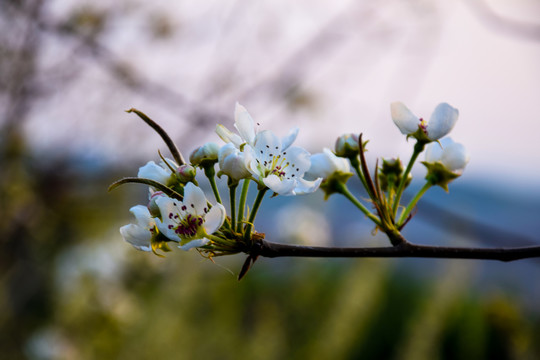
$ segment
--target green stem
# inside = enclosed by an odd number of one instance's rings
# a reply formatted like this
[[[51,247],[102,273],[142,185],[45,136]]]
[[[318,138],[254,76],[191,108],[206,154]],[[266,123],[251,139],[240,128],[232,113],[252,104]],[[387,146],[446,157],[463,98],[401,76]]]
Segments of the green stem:
[[[401,214],[398,221],[397,220],[398,227],[401,226],[404,221],[420,199],[425,193],[428,189],[432,187],[434,185],[429,180],[418,192],[410,202],[408,205]]]
[[[236,196],[236,191],[238,184],[238,183],[230,185],[229,186],[230,203],[231,215],[231,229],[235,230],[236,226],[236,200],[235,202]]]
[[[264,189],[260,190],[254,202],[253,207],[251,211],[245,231],[244,235],[244,239],[247,243],[251,241],[251,233],[256,215],[261,204],[264,196],[268,188],[265,187]]]
[[[353,168],[354,168],[363,186],[368,194],[372,200],[374,200],[369,187],[368,186],[364,176],[360,168],[360,162],[357,157],[350,157],[349,159]]]
[[[211,187],[217,202],[221,204],[222,204],[222,201],[216,184],[215,177],[215,170],[213,164],[212,166],[208,166],[204,168],[205,175],[206,175],[209,180]]]
[[[407,178],[416,160],[421,152],[423,151],[426,144],[425,142],[417,141],[417,143],[415,144],[413,153],[407,167],[402,175],[398,188],[396,192],[395,199],[393,205],[393,212],[394,218],[397,214],[397,212],[401,198],[405,185],[407,181]]]
[[[238,220],[237,227],[236,231],[240,233],[241,233],[242,228],[244,219],[245,207],[248,192],[250,183],[250,179],[244,179],[240,198],[238,213]]]
[[[343,183],[338,183],[337,188],[338,192],[342,194],[358,208],[371,220],[377,225],[381,228],[381,223],[380,219],[368,210],[348,189],[347,186]]]

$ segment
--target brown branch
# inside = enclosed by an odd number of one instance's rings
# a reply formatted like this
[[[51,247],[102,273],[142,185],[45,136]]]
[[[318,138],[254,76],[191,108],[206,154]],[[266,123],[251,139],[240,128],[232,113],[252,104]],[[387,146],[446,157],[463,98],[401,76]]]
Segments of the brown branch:
[[[540,246],[535,246],[512,248],[473,248],[418,245],[407,242],[400,243],[399,245],[388,247],[363,247],[359,248],[337,247],[318,247],[282,244],[274,243],[262,240],[259,240],[251,250],[250,256],[256,255],[270,258],[281,257],[309,257],[332,258],[364,258],[368,257],[377,258],[433,258],[458,259],[496,260],[506,262],[522,259],[540,257]]]

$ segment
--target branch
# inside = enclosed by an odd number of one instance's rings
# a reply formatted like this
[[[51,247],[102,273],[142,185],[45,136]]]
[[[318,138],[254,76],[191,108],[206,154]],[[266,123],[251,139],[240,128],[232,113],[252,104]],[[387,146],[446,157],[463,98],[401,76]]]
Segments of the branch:
[[[379,258],[435,258],[458,259],[495,260],[506,262],[528,258],[540,257],[540,246],[536,246],[512,248],[478,248],[446,247],[419,245],[412,244],[408,242],[404,242],[392,247],[372,247],[354,248],[332,247],[317,247],[281,244],[274,243],[262,240],[258,240],[250,252],[250,256],[260,256],[272,258],[279,257],[293,257],[362,258],[368,257]]]

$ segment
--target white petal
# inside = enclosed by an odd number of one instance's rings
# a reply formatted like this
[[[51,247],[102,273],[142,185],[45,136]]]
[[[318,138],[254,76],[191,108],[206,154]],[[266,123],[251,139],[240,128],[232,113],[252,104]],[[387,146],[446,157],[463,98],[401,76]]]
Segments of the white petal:
[[[232,154],[239,150],[231,143],[228,143],[221,147],[218,153],[218,161],[221,163],[223,160],[225,158],[231,154]]]
[[[259,165],[257,157],[255,154],[255,149],[248,145],[247,144],[244,148],[244,164],[246,165],[246,169],[258,180],[263,174],[261,172],[261,168],[260,170]]]
[[[274,192],[280,195],[294,195],[294,190],[296,186],[296,180],[289,180],[285,179],[281,180],[278,176],[274,175],[270,175],[263,179],[263,183]]]
[[[300,178],[301,179],[297,179],[297,184],[294,193],[297,195],[307,194],[315,192],[319,187],[323,179],[319,178],[313,181],[308,181],[304,179]]]
[[[200,247],[205,245],[209,243],[211,241],[208,239],[205,238],[201,239],[193,240],[183,245],[179,245],[178,248],[180,248],[182,250],[187,251],[191,249],[196,247]]]
[[[281,139],[281,150],[284,151],[290,147],[295,140],[297,136],[299,131],[299,127],[293,127],[286,136]]]
[[[311,164],[309,169],[305,174],[315,178],[321,177],[326,178],[333,172],[329,171],[331,166],[328,157],[323,153],[318,153],[310,156]]]
[[[120,232],[125,241],[129,243],[138,250],[145,251],[151,251],[151,247],[150,243],[152,236],[150,231],[141,227],[137,225],[131,224],[120,227]]]
[[[309,152],[302,148],[298,147],[291,147],[284,153],[286,158],[289,163],[289,167],[285,168],[285,172],[288,174],[290,173],[294,173],[296,177],[302,177],[305,172],[310,169],[311,165],[310,155]]]
[[[445,136],[451,131],[455,124],[458,118],[459,114],[458,110],[446,103],[440,103],[436,108],[431,116],[427,126],[427,135],[429,139],[433,140],[437,140]]]
[[[218,203],[212,207],[208,213],[205,217],[205,220],[203,226],[207,234],[212,234],[218,230],[222,225],[225,219],[226,215],[226,211],[223,205]]]
[[[131,208],[130,211],[135,217],[139,226],[148,229],[153,227],[155,223],[154,219],[151,216],[147,207],[142,205],[138,205]]]
[[[443,142],[442,140],[440,144],[436,142],[429,143],[426,147],[425,152],[425,161],[429,163],[433,163],[441,160],[443,153]]]
[[[216,132],[217,134],[224,142],[229,143],[229,142],[233,143],[236,147],[240,147],[240,145],[244,142],[242,138],[239,135],[232,132],[222,125],[220,124],[216,126]]]
[[[273,132],[268,130],[260,131],[256,136],[254,145],[255,155],[263,164],[264,161],[271,162],[274,156],[281,153],[281,141]]]
[[[207,200],[205,196],[203,191],[197,186],[190,182],[185,186],[184,191],[184,195],[183,204],[187,207],[187,211],[191,213],[195,213],[196,215],[200,215],[204,214],[207,207]]]
[[[417,131],[420,121],[420,119],[409,110],[403,103],[399,102],[394,102],[390,104],[391,110],[391,116],[394,122],[403,134],[411,134]]]
[[[251,145],[254,143],[255,139],[254,121],[253,120],[247,111],[243,106],[236,102],[235,111],[235,126],[238,131],[240,135],[247,143]]]
[[[175,215],[180,216],[182,211],[176,206],[176,201],[168,197],[162,196],[156,199],[156,203],[160,210],[162,221],[158,217],[156,220],[156,225],[161,233],[162,233],[169,239],[177,242],[180,240],[178,234],[175,233],[174,229],[169,228],[169,224],[170,225],[176,226],[176,223],[172,219]]]
[[[148,163],[139,169],[137,177],[141,178],[150,179],[158,182],[166,185],[171,175],[171,172],[158,165],[153,161],[149,161]]]
[[[445,147],[441,161],[450,171],[457,172],[461,172],[465,167],[469,160],[469,157],[465,148],[462,144],[453,142]]]

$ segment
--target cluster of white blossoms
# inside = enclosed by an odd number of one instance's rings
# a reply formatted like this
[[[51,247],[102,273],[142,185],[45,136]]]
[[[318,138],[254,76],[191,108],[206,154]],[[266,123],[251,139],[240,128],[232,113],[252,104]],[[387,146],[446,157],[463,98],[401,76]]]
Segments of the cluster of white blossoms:
[[[310,155],[305,149],[292,145],[298,133],[298,128],[292,129],[287,136],[280,138],[267,129],[256,133],[253,119],[242,105],[236,104],[234,125],[239,134],[233,133],[222,125],[217,125],[216,132],[225,143],[222,147],[210,141],[192,152],[189,165],[184,164],[179,166],[174,160],[164,158],[158,165],[152,160],[138,170],[138,178],[143,182],[149,180],[149,206],[140,205],[134,206],[130,210],[136,219],[136,223],[123,226],[120,231],[124,239],[137,249],[142,251],[169,250],[167,242],[175,242],[183,250],[194,248],[202,249],[214,255],[220,252],[236,252],[240,248],[234,244],[245,237],[251,238],[252,227],[240,222],[243,221],[244,209],[239,210],[239,222],[227,216],[225,208],[222,204],[217,187],[213,187],[214,193],[217,203],[213,204],[209,201],[195,179],[196,167],[202,168],[213,186],[216,163],[218,176],[225,175],[229,178],[229,186],[237,185],[240,180],[256,182],[259,190],[271,190],[274,194],[287,196],[312,193],[318,189],[322,179],[306,180],[304,175],[311,165]],[[253,218],[257,208],[251,208],[251,214]],[[234,215],[236,209],[230,209]]]
[[[320,187],[328,196],[336,192],[344,195],[383,231],[389,234],[400,230],[410,218],[410,213],[418,200],[429,187],[439,185],[447,190],[448,183],[461,175],[469,159],[465,148],[446,136],[455,126],[459,111],[446,103],[439,103],[428,122],[416,116],[402,102],[391,103],[391,117],[402,133],[417,140],[411,160],[404,171],[399,159],[383,160],[382,167],[376,166],[374,177],[369,171],[363,154],[367,143],[362,141],[362,135],[346,134],[336,139],[335,152],[325,147],[322,152],[312,155],[304,149],[293,144],[298,134],[298,128],[291,129],[287,135],[281,138],[268,130],[256,131],[255,123],[245,108],[237,103],[235,110],[235,132],[217,124],[216,133],[225,142],[221,146],[210,141],[191,153],[187,165],[166,133],[143,113],[133,110],[164,138],[175,160],[163,158],[157,165],[153,160],[139,169],[137,178],[122,179],[112,186],[127,182],[137,182],[149,185],[149,204],[133,206],[130,210],[137,222],[119,228],[123,238],[135,248],[144,251],[169,251],[169,243],[176,243],[181,250],[196,248],[208,257],[249,251],[254,240],[264,237],[253,229],[255,217],[265,193],[269,190],[275,195],[289,196],[313,193]],[[400,204],[401,194],[410,182],[410,171],[419,154],[425,150],[426,184],[406,207]],[[369,197],[370,206],[366,206],[351,193],[345,185],[355,171]],[[228,214],[223,204],[215,180],[216,173],[218,177],[227,176],[231,209]],[[197,168],[203,170],[212,188],[213,200],[209,200],[196,181]],[[255,183],[259,192],[252,206],[246,210],[246,200],[250,182]],[[241,181],[243,184],[238,207],[236,200],[236,189]]]

